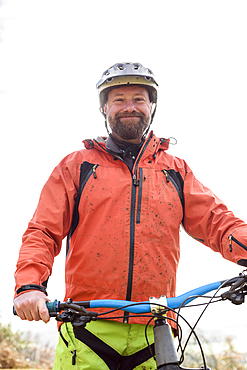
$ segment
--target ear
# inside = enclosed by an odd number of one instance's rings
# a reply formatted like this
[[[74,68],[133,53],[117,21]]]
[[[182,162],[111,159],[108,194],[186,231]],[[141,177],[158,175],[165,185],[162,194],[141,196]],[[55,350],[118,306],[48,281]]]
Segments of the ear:
[[[107,104],[104,104],[103,106],[103,110],[104,114],[106,114],[108,109],[108,108]]]

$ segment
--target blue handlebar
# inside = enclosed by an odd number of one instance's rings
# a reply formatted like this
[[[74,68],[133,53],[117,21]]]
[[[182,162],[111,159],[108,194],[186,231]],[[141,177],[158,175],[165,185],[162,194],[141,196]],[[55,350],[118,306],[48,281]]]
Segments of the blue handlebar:
[[[151,313],[150,305],[149,301],[138,302],[119,300],[104,299],[102,300],[90,300],[90,308],[116,308],[118,309],[124,306],[131,305],[133,306],[124,308],[124,312],[125,311],[132,313]],[[181,295],[176,297],[167,298],[167,306],[174,309],[180,307],[187,298],[191,298],[184,303],[187,304],[197,297],[194,296],[203,295],[214,290],[218,289],[223,282],[218,282],[212,283],[192,290]]]
[[[188,299],[185,304],[189,303],[197,297],[194,296],[203,295],[217,289],[222,285],[222,281],[219,281],[214,283],[209,284],[196,288],[177,297],[169,298],[167,298],[168,306],[169,307],[175,309],[175,308],[179,308],[186,299]]]

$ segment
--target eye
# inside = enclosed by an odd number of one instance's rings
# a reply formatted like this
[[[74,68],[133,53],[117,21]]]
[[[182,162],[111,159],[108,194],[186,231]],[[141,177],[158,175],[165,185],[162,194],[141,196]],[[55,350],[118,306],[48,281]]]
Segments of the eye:
[[[145,102],[145,99],[142,97],[136,97],[135,100],[138,104],[139,103],[142,102],[140,103]]]
[[[116,103],[121,103],[125,100],[122,98],[116,98],[116,100],[115,98],[113,102]]]

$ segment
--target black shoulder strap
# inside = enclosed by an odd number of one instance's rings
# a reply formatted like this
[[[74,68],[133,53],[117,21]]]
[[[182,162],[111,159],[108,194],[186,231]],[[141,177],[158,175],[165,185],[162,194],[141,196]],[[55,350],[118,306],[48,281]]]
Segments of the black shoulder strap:
[[[171,169],[170,170],[166,170],[167,174],[168,172],[169,177],[173,183],[176,188],[176,189],[178,192],[183,209],[184,212],[184,197],[183,193],[184,183],[183,179],[180,173],[175,171],[176,170]]]
[[[80,169],[80,177],[78,191],[75,203],[72,220],[71,224],[70,231],[67,238],[66,255],[67,257],[69,250],[70,246],[70,242],[72,235],[74,232],[78,224],[79,220],[79,214],[78,209],[81,196],[83,190],[87,181],[91,175],[95,164],[90,163],[85,161],[81,164]]]

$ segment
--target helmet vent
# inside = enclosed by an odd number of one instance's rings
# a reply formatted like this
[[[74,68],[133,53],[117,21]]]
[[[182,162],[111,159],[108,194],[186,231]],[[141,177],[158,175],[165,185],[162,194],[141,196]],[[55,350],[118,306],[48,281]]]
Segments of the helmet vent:
[[[125,69],[123,65],[120,64],[116,67],[120,70],[124,70]]]
[[[139,64],[135,64],[134,67],[135,70],[137,70],[141,67],[140,66]]]

